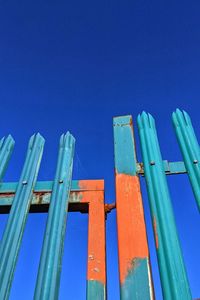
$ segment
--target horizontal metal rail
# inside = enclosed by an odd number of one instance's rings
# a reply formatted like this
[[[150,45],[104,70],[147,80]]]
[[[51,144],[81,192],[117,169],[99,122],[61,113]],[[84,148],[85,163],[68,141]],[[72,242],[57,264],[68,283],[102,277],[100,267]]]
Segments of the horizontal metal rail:
[[[183,174],[187,173],[187,171],[184,162],[180,161],[176,162],[170,162],[167,160],[163,160],[163,164],[165,173],[167,175],[172,175]],[[137,163],[137,171],[140,175],[144,176],[144,168],[143,163]]]
[[[100,179],[98,180],[72,180],[71,191],[98,191],[96,190],[103,191],[104,189],[104,180]],[[34,192],[51,192],[52,190],[53,185],[53,181],[37,181],[34,188]],[[5,193],[15,193],[15,192],[17,188],[18,182],[6,182],[4,183],[0,183],[0,194]]]
[[[88,192],[97,191],[104,191],[104,180],[73,180],[72,182],[69,203],[68,211],[72,212],[75,211],[79,211],[83,213],[88,213],[88,204],[89,200],[85,196]],[[34,187],[34,191],[32,197],[31,204],[29,212],[32,213],[44,212],[48,212],[51,195],[53,183],[53,181],[38,181]],[[8,182],[6,183],[1,183],[0,188],[0,214],[4,214],[9,213],[14,197],[17,185],[17,182]],[[105,211],[108,212],[116,206],[113,204],[105,204]]]

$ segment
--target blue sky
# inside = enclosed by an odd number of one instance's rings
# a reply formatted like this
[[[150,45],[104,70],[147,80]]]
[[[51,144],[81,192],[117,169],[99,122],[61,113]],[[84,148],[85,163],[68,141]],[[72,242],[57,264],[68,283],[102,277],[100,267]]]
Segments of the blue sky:
[[[5,177],[6,181],[18,181],[22,167],[29,137],[35,132],[39,132],[47,139],[39,176],[40,181],[53,179],[55,170],[59,137],[63,132],[70,130],[76,138],[76,148],[73,179],[93,179],[104,178],[106,187],[105,197],[107,202],[115,201],[114,186],[114,168],[112,122],[112,117],[132,113],[134,120],[143,109],[149,112],[156,118],[158,132],[163,158],[174,162],[182,159],[172,126],[171,114],[177,107],[185,109],[191,116],[198,138],[200,138],[199,113],[200,83],[200,1],[79,1],[1,1],[0,3],[0,101],[1,105],[0,136],[12,134],[17,142]],[[188,179],[185,175],[179,175],[168,179],[178,229],[193,297],[200,297],[199,271],[200,267],[199,253],[200,239],[199,235],[200,219]],[[87,216],[78,213],[68,215],[68,220],[61,285],[60,298],[74,300],[85,299],[86,258],[87,252]],[[46,217],[46,215],[30,215],[28,220],[11,293],[11,299],[32,299]],[[119,299],[118,285],[116,223],[114,211],[108,216],[107,229],[108,295],[111,300]],[[159,281],[147,199],[144,181],[142,178],[145,211],[157,298],[162,299]],[[136,133],[138,161],[141,157],[137,130]],[[0,216],[1,223],[0,229],[2,233],[6,220],[6,216]]]

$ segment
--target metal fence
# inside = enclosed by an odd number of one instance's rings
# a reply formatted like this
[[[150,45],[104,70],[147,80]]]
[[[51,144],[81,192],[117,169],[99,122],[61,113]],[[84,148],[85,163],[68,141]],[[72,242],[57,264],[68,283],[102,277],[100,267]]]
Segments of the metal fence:
[[[48,212],[48,216],[41,254],[34,296],[34,300],[41,300],[58,299],[67,213],[71,211],[80,211],[89,214],[88,235],[87,281],[86,299],[91,300],[96,300],[106,299],[106,260],[105,221],[107,213],[116,207],[117,217],[118,250],[120,289],[120,300],[146,300],[155,298],[151,270],[143,206],[140,185],[140,176],[145,176],[148,194],[163,296],[164,300],[187,300],[192,298],[182,255],[172,208],[166,177],[166,175],[188,173],[191,184],[198,207],[200,210],[200,149],[188,113],[177,110],[173,113],[172,120],[183,157],[183,162],[173,162],[163,161],[161,154],[154,120],[152,116],[144,112],[137,118],[143,159],[142,163],[137,162],[132,120],[132,116],[125,116],[117,117],[113,119],[116,186],[116,204],[104,204],[104,180],[72,180],[72,172],[75,138],[68,132],[60,137],[60,141],[57,167],[54,181],[36,181],[44,145],[44,138],[39,134],[33,135],[30,139],[25,161],[19,182],[1,182],[0,187],[0,213],[10,213],[0,244],[0,299],[8,299],[27,218],[29,212]],[[2,180],[14,146],[14,139],[9,136],[0,140],[0,179]]]

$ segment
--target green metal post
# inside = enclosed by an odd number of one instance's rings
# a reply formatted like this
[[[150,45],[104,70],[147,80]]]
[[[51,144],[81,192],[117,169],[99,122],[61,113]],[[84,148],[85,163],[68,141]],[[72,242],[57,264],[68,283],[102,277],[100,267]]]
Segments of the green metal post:
[[[196,200],[199,211],[200,211],[200,147],[195,134],[189,115],[185,111],[181,112],[178,108],[175,113],[173,111],[172,119],[176,134],[178,140],[187,171],[192,187]]]
[[[28,213],[31,202],[32,194],[34,186],[36,181],[41,159],[44,144],[44,140],[41,135],[37,134],[32,136],[29,142],[28,150],[27,155],[20,179],[17,188],[9,216],[4,233],[0,246],[0,300],[8,299],[13,276],[17,260],[19,250],[23,234]]]
[[[192,299],[184,264],[175,224],[172,207],[164,169],[164,167],[160,151],[154,120],[152,116],[144,112],[138,116],[138,123],[144,166],[144,172],[148,190],[152,221],[154,230],[154,234],[158,260],[163,294],[164,299],[169,300],[190,300]]]
[[[44,239],[38,274],[34,298],[36,300],[52,300],[58,299],[60,278],[62,257],[66,225],[66,219],[67,215],[66,210],[69,198],[71,183],[73,159],[75,140],[69,132],[65,135],[62,135],[60,139],[60,143],[57,167],[52,193],[45,234]]]

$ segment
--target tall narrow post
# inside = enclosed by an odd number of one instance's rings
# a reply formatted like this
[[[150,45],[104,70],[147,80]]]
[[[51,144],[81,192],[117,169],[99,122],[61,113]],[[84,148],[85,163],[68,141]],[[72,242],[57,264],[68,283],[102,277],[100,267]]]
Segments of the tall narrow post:
[[[173,111],[172,119],[178,141],[182,154],[187,171],[192,187],[196,200],[197,205],[200,212],[200,146],[197,140],[192,124],[191,120],[188,114],[184,111],[182,112],[178,109],[174,113]]]
[[[154,298],[153,291],[147,239],[142,200],[140,189],[140,183],[137,173],[137,169],[134,138],[132,124],[132,116],[114,117],[114,139],[115,161],[116,189],[117,228],[118,232],[118,247],[119,261],[120,283],[120,290],[121,300],[146,300]]]
[[[87,300],[96,300],[94,299],[102,300],[106,300],[106,264],[105,241],[105,218],[104,195],[104,191],[93,191],[91,192],[86,192],[87,195],[85,195],[89,201],[89,212],[88,235],[88,256],[87,279]]]
[[[36,181],[41,159],[43,150],[44,142],[43,137],[39,134],[32,136],[29,142],[27,154],[25,162],[15,195],[9,216],[3,236],[1,241],[0,248],[0,299],[8,299],[17,259],[22,238],[25,227],[27,217],[31,202],[33,190]]]
[[[164,299],[169,300],[190,300],[192,299],[186,273],[179,242],[169,193],[162,159],[158,140],[156,131],[155,122],[152,116],[144,112],[138,116],[138,122],[144,167],[144,172],[148,190],[152,221],[154,230],[154,234],[158,260],[163,294]]]
[[[68,132],[60,137],[60,142],[58,160],[55,178],[53,186],[47,222],[41,255],[39,268],[34,297],[35,300],[53,300],[58,299],[59,293],[62,258],[63,251],[67,216],[66,209],[68,207],[68,203],[70,192],[72,173],[73,160],[75,141],[74,137]]]

